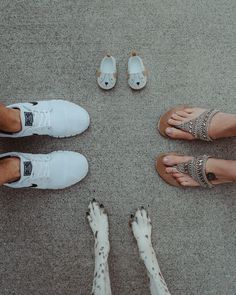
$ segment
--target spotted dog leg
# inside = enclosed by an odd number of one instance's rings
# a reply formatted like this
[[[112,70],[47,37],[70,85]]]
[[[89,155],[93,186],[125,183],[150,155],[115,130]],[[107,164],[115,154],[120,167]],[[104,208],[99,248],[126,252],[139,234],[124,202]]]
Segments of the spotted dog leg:
[[[171,295],[168,289],[164,279],[161,273],[154,250],[152,246],[151,237],[151,221],[145,209],[142,206],[141,211],[139,208],[136,212],[135,215],[131,215],[131,219],[130,221],[133,233],[137,241],[139,251],[141,258],[145,264],[150,281],[150,289],[152,295]]]
[[[111,295],[111,290],[109,273],[108,262],[108,257],[110,248],[109,239],[109,232],[108,217],[102,204],[100,204],[94,199],[89,205],[88,209],[87,216],[89,223],[94,235],[95,241],[95,248],[94,246],[95,254],[95,265],[92,295]]]

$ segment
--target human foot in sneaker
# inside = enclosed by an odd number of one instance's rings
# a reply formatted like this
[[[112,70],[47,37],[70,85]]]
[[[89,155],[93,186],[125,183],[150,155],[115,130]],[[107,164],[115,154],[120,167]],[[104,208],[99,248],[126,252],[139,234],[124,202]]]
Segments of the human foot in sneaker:
[[[42,101],[14,104],[6,107],[0,106],[0,116],[2,112],[7,117],[6,111],[8,110],[9,116],[16,116],[15,121],[18,125],[11,129],[11,122],[15,120],[10,120],[7,127],[1,128],[1,115],[0,118],[0,137],[12,137],[14,138],[35,135],[47,135],[60,138],[73,136],[81,133],[88,128],[90,121],[89,115],[85,109],[71,102],[63,100],[50,100],[46,101]]]
[[[190,156],[186,156],[175,154],[168,153],[158,156],[156,164],[156,169],[160,176],[168,183],[175,186],[187,186],[194,187],[198,186],[209,187],[219,184],[231,182],[236,182],[236,161],[211,158],[206,156],[194,157]]]
[[[174,139],[183,139],[188,140],[199,139],[207,141],[211,141],[213,139],[236,136],[236,115],[232,114],[223,113],[216,110],[207,110],[202,108],[192,107],[194,108],[186,107],[176,107],[163,114],[161,117],[158,124],[158,128],[160,132],[163,136],[167,136]]]
[[[9,164],[5,163],[5,168],[3,172],[10,176],[3,184],[9,187],[16,188],[23,188],[30,187],[42,189],[62,189],[70,186],[82,180],[87,175],[88,169],[88,163],[85,157],[79,153],[67,151],[59,151],[46,154],[30,154],[13,152],[0,155],[0,171],[4,162],[8,159]],[[12,163],[11,159],[18,159],[18,162]]]

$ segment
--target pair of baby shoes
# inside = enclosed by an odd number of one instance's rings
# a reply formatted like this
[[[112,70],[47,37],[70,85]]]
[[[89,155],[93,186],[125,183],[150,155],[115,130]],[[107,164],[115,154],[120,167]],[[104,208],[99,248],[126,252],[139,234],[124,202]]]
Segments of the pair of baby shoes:
[[[136,51],[132,51],[130,57],[128,61],[128,83],[131,88],[135,90],[139,90],[145,87],[147,80],[147,71],[142,60],[140,56],[137,55]],[[115,86],[117,79],[118,74],[117,72],[116,59],[108,53],[102,60],[100,66],[99,70],[97,72],[97,82],[100,87],[105,90],[110,90]]]

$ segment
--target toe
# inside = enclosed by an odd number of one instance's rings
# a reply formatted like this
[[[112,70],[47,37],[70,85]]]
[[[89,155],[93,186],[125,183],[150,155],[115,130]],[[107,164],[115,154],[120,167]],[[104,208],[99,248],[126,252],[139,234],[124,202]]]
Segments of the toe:
[[[184,176],[177,179],[182,186],[188,186],[195,187],[199,186],[199,183],[197,182],[192,178],[191,177],[190,175],[184,174]]]
[[[174,176],[178,182],[181,183],[187,180],[186,178],[186,174],[182,174],[177,176],[176,174],[173,174],[173,178]]]
[[[171,174],[176,178],[180,178],[184,177],[184,174],[183,174],[179,172]]]
[[[166,170],[167,173],[169,174],[173,173],[177,173],[179,171],[174,167],[167,167]]]
[[[189,187],[187,186],[192,187],[197,187],[200,185],[198,183],[191,179],[190,181],[184,180],[179,183],[183,186]]]
[[[190,114],[194,112],[194,109],[192,108],[184,108],[183,112],[184,111],[186,113]]]
[[[181,117],[183,118],[187,118],[189,114],[187,112],[183,111],[176,111],[176,114]]]
[[[170,154],[168,155],[163,158],[163,162],[165,165],[172,166],[177,164],[186,162],[192,159],[194,157],[186,156],[173,155]]]
[[[174,139],[179,139],[192,140],[194,139],[193,135],[189,134],[191,133],[185,132],[176,128],[170,127],[172,128],[168,127],[165,131],[168,136]]]
[[[181,121],[173,119],[174,118],[170,118],[168,121],[169,124],[175,126],[182,124],[181,123]]]
[[[171,116],[171,118],[178,121],[182,121],[184,119],[176,113],[173,113]]]
[[[188,181],[180,180],[179,183],[183,186],[189,186],[189,182]]]

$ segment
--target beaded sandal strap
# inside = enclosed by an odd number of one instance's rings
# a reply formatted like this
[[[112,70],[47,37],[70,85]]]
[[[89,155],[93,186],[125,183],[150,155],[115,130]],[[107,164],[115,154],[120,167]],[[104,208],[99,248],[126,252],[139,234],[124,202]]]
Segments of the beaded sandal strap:
[[[204,156],[199,156],[192,159],[187,162],[178,164],[175,167],[179,172],[190,175],[194,180],[200,184],[200,186],[204,187],[211,188],[213,187],[212,183],[210,183],[206,174],[206,163],[209,157],[210,156],[202,155]]]
[[[208,132],[210,123],[214,115],[220,111],[218,110],[210,109],[212,110],[207,110],[205,111],[200,115],[196,118],[184,123],[179,124],[181,125],[175,126],[175,127],[182,130],[187,132],[193,135],[195,138],[200,139],[206,141],[212,141],[212,140],[209,136]]]

